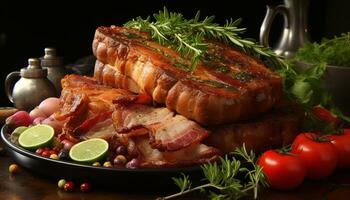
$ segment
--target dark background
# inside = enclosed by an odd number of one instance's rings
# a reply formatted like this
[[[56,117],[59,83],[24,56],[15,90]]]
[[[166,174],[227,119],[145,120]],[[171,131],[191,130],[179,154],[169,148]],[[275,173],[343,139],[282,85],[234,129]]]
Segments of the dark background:
[[[218,22],[222,23],[229,18],[244,18],[241,26],[247,28],[246,37],[258,39],[260,26],[266,11],[266,4],[277,4],[283,2],[278,0],[243,0],[239,1],[229,0],[225,1],[219,0],[206,1],[182,0],[168,0],[120,1],[116,0],[112,2],[97,0],[97,1],[74,4],[70,1],[49,1],[39,2],[1,1],[0,6],[0,67],[1,71],[0,80],[3,88],[6,75],[10,72],[25,67],[28,57],[39,57],[43,55],[43,49],[48,46],[57,48],[59,55],[64,57],[66,63],[71,63],[80,58],[91,54],[91,44],[95,29],[99,26],[115,24],[120,25],[133,18],[140,15],[145,17],[161,9],[165,6],[172,11],[181,12],[188,18],[193,17],[197,10],[201,10],[202,16],[209,15],[215,15]],[[350,30],[350,0],[310,0],[308,24],[310,34],[312,41],[318,41],[323,37],[330,37]],[[277,39],[283,22],[280,16],[273,29],[271,40]],[[0,106],[11,105],[7,99],[3,89],[0,89]]]

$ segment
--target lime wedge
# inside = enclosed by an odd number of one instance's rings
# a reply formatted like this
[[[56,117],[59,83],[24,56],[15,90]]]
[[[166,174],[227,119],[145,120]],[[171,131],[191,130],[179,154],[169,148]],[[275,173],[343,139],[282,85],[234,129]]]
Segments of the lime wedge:
[[[17,134],[20,135],[22,133],[27,129],[29,128],[25,126],[20,126],[16,128],[13,132],[13,134]]]
[[[76,144],[71,147],[69,154],[70,158],[75,161],[85,163],[90,163],[94,162],[99,161],[103,158],[107,151],[109,146],[107,141],[103,139],[98,138],[94,138]]]
[[[44,146],[49,146],[54,136],[54,130],[51,126],[40,124],[39,125],[33,126],[28,128],[21,133],[18,139],[19,144],[24,148],[29,150],[33,150]]]
[[[22,133],[29,127],[24,126],[20,126],[18,127],[11,133],[10,137],[10,141],[13,143],[18,145],[18,139],[21,133]]]

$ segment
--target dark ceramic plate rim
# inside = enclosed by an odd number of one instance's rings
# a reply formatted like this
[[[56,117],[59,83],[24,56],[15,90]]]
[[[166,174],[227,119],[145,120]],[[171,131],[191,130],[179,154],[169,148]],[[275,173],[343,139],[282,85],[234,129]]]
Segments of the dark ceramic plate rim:
[[[7,131],[8,127],[7,125],[3,125],[1,129],[1,138],[5,145],[12,150],[24,156],[30,157],[30,158],[42,160],[47,162],[51,162],[65,165],[75,167],[77,167],[93,169],[105,171],[113,171],[117,172],[134,173],[154,173],[185,172],[197,171],[201,168],[198,166],[184,167],[176,168],[148,168],[136,169],[118,168],[114,168],[98,167],[70,162],[63,161],[59,160],[56,160],[36,155],[36,154],[30,151],[24,149],[14,144],[10,141],[9,141],[7,136],[11,136],[10,135]]]

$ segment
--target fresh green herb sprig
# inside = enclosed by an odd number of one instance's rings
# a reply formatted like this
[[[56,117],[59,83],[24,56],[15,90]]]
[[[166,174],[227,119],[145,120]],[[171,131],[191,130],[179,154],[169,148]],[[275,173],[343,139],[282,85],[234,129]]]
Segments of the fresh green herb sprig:
[[[192,183],[187,175],[182,174],[182,177],[173,179],[176,185],[180,188],[180,192],[169,196],[158,198],[160,200],[172,199],[194,191],[199,191],[207,193],[210,199],[220,200],[237,199],[248,196],[252,194],[254,199],[257,199],[258,191],[261,186],[267,186],[266,179],[261,167],[256,162],[255,154],[251,151],[248,153],[244,145],[240,148],[238,148],[231,154],[242,159],[242,161],[238,160],[234,157],[231,159],[226,156],[220,159],[220,163],[209,163],[205,164],[201,167],[205,178],[206,183],[193,187]],[[242,180],[242,177],[244,178],[247,180]]]
[[[319,104],[321,104],[328,107],[331,103],[331,98],[324,88],[322,83],[324,74],[326,69],[326,65],[319,65],[316,67],[311,67],[307,69],[298,69],[294,63],[288,62],[289,69],[283,69],[277,70],[277,73],[283,77],[285,90],[287,91],[287,94],[292,96],[292,99],[295,99],[305,107],[310,108]]]
[[[282,60],[274,53],[269,49],[262,46],[249,39],[244,39],[239,36],[245,31],[245,28],[237,28],[241,21],[241,19],[235,20],[227,20],[225,25],[222,26],[214,22],[214,16],[205,17],[203,20],[200,20],[200,14],[199,10],[193,19],[185,19],[181,13],[170,12],[165,8],[157,14],[153,15],[154,20],[151,20],[150,16],[145,19],[138,17],[124,24],[124,27],[133,28],[150,33],[151,37],[163,45],[175,47],[183,56],[191,59],[191,66],[189,71],[194,71],[208,49],[208,45],[205,40],[210,39],[220,41],[233,46],[240,50],[265,61],[273,68],[277,68],[284,64]]]
[[[328,39],[324,38],[320,43],[315,42],[313,43],[308,43],[302,48],[298,51],[295,57],[296,59],[310,63],[325,63],[331,65],[342,66],[346,66],[350,67],[350,32],[344,33],[339,36],[332,39]]]

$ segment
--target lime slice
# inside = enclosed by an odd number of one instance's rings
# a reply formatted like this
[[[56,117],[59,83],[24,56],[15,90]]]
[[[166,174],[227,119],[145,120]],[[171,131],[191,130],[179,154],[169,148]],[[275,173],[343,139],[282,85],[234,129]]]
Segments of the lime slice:
[[[28,128],[21,133],[18,139],[19,145],[26,149],[33,150],[38,148],[41,147],[50,145],[52,140],[54,136],[54,130],[51,126],[41,124],[34,126]]]
[[[107,141],[103,139],[98,138],[94,138],[76,144],[71,147],[69,154],[70,158],[75,161],[85,163],[90,163],[94,162],[99,161],[103,158],[107,151],[109,146]]]

